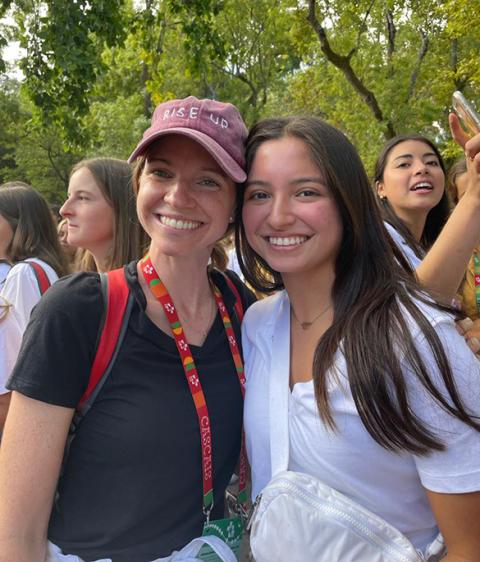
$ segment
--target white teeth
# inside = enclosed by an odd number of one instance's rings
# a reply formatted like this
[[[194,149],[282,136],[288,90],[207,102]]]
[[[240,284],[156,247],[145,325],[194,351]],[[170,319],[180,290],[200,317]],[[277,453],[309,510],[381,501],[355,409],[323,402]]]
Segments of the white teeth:
[[[433,185],[427,182],[421,182],[421,183],[414,185],[412,189],[415,190],[421,188],[426,188],[433,189]]]
[[[277,246],[290,246],[299,245],[303,243],[307,240],[307,236],[297,236],[293,237],[269,237],[268,240],[270,244]]]
[[[183,230],[192,230],[197,228],[202,224],[199,222],[182,220],[178,220],[160,215],[160,222],[165,225],[176,229]]]

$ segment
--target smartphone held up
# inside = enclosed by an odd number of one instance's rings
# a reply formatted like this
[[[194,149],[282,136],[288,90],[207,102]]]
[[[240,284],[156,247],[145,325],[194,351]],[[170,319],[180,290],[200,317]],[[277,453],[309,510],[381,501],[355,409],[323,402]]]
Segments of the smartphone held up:
[[[480,133],[480,116],[475,109],[472,103],[468,101],[460,91],[455,91],[452,96],[452,105],[454,111],[460,120],[465,130],[473,136]]]

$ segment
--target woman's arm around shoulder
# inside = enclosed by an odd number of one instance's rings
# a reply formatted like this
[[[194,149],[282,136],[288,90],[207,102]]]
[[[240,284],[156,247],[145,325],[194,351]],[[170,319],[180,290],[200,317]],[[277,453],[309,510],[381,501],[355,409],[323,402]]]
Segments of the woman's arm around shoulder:
[[[46,556],[47,530],[68,431],[73,414],[73,409],[47,404],[14,392],[0,448],[0,504],[0,562],[43,562]]]

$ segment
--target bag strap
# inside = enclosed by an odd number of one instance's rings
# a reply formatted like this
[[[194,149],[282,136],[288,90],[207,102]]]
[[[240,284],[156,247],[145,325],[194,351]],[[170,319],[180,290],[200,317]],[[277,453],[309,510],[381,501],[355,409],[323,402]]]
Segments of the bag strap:
[[[87,387],[77,406],[77,411],[83,417],[89,410],[110,372],[119,350],[126,331],[133,301],[125,276],[124,268],[120,268],[100,275],[102,294],[106,295],[106,306],[105,319],[100,336],[98,345],[92,366]]]
[[[66,442],[60,476],[64,473],[71,445],[80,424],[91,407],[111,371],[125,335],[134,300],[130,293],[123,267],[116,270],[100,274],[101,291],[105,306],[105,311],[99,331],[98,343],[90,373],[87,387],[76,408],[70,426]]]
[[[25,260],[23,263],[26,263],[31,266],[34,272],[37,282],[39,290],[41,295],[43,295],[51,285],[49,278],[44,270],[37,262]]]
[[[237,317],[240,324],[243,319],[244,313],[244,309],[242,300],[238,289],[236,285],[229,276],[225,272],[221,272],[226,281],[227,285],[234,295],[236,300],[234,306]]]
[[[289,452],[289,386],[290,352],[290,306],[288,298],[285,293],[275,324],[272,339],[272,367],[269,379],[269,411],[270,445],[271,465],[272,477],[288,468]]]

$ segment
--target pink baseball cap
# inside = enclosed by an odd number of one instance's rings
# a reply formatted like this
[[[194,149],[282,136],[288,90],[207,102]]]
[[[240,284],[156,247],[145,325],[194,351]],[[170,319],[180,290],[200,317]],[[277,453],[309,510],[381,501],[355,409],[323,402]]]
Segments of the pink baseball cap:
[[[162,136],[170,134],[179,134],[184,135],[196,141],[206,149],[224,171],[236,182],[242,182],[246,180],[245,165],[245,142],[247,135],[247,129],[239,112],[234,105],[207,99],[200,100],[195,97],[191,96],[184,99],[167,101],[161,104],[155,109],[150,127],[144,132],[143,137],[127,161],[131,163],[140,155],[144,153],[152,143]]]

